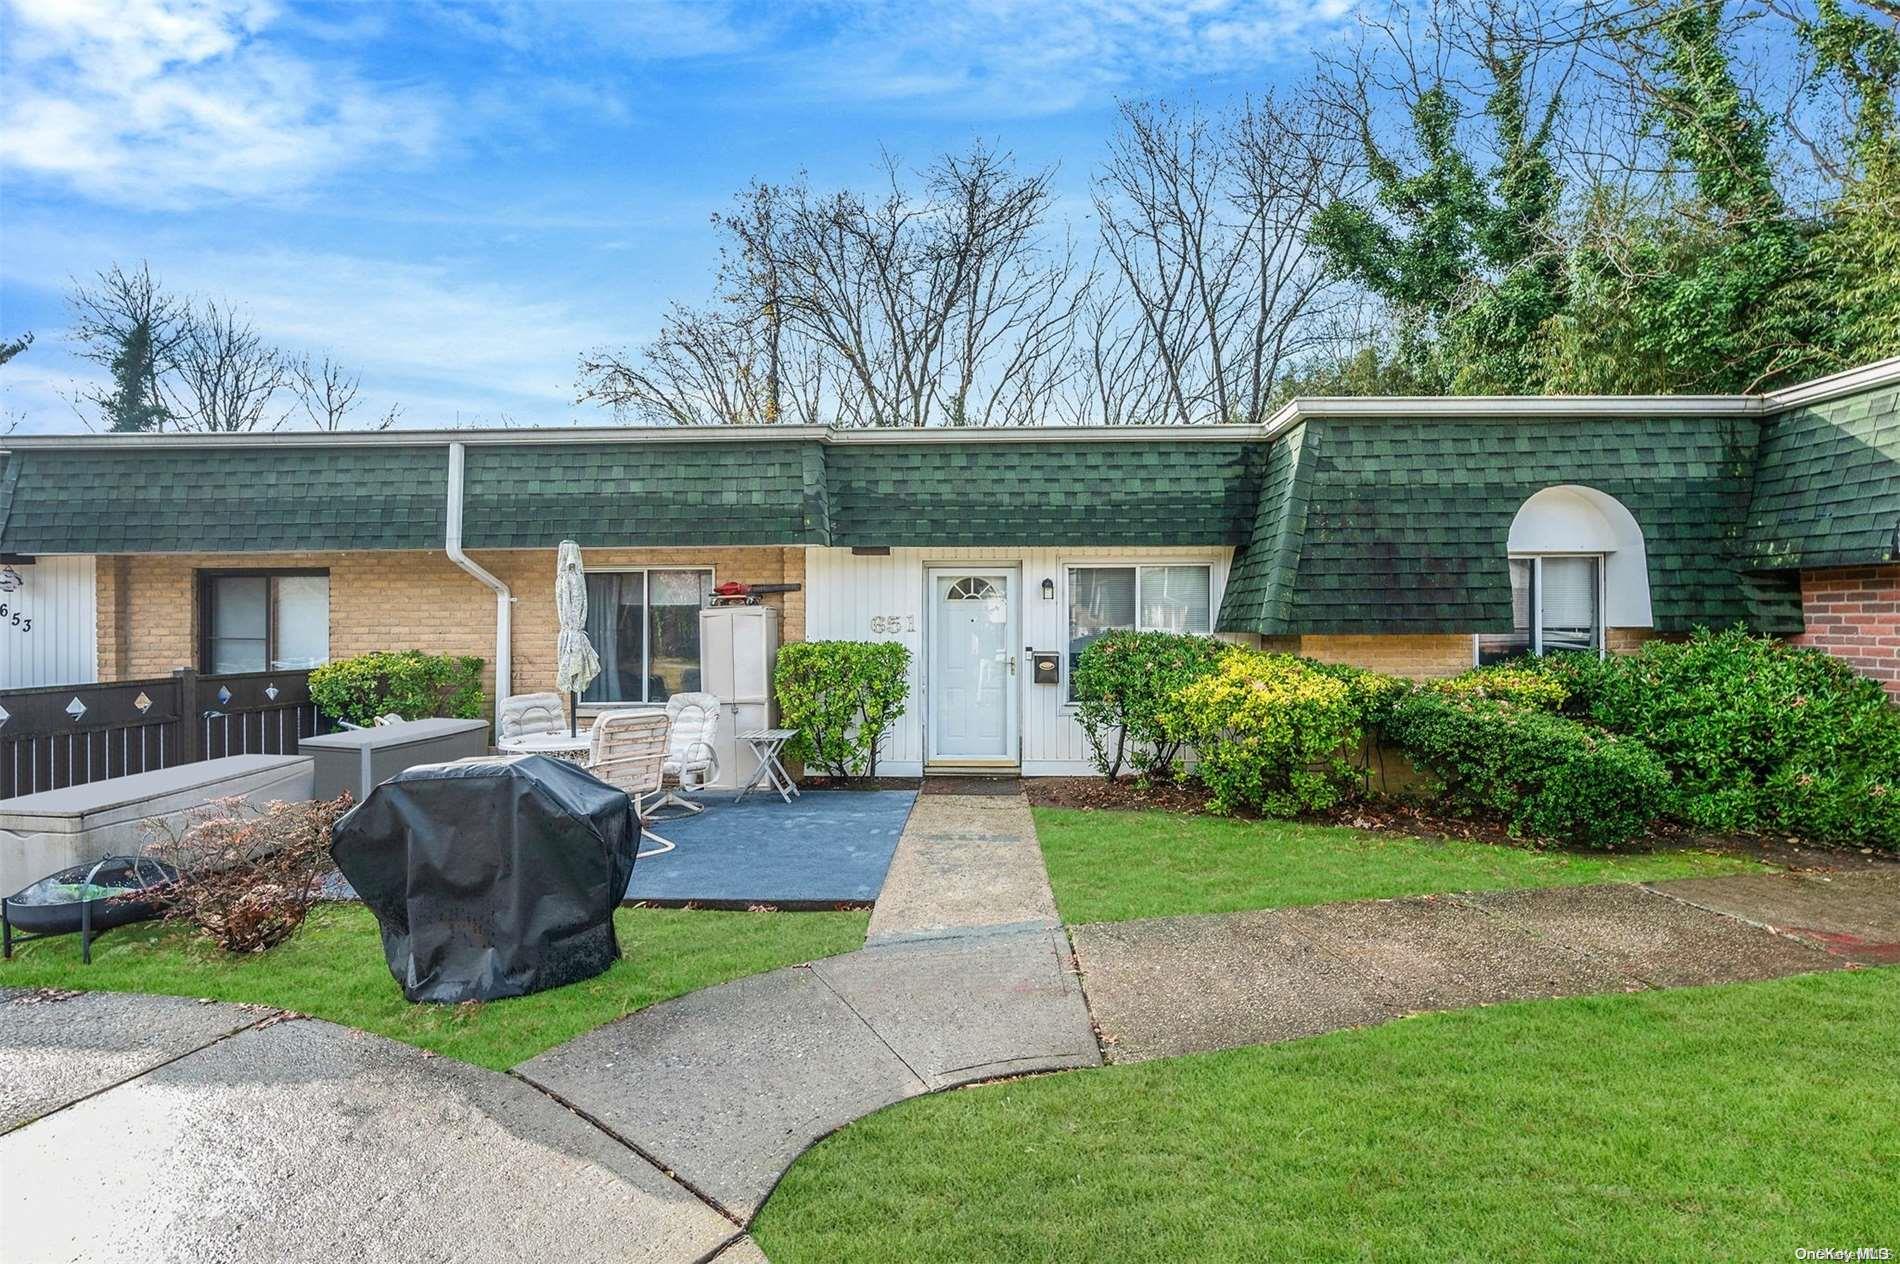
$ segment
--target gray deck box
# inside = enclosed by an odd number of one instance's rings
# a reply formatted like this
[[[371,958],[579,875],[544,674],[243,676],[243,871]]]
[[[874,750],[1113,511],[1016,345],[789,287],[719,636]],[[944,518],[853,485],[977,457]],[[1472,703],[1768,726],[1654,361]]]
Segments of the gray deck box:
[[[9,894],[61,869],[97,860],[111,854],[137,854],[148,840],[142,823],[157,818],[178,829],[189,812],[219,798],[242,797],[260,806],[274,800],[303,801],[312,798],[313,762],[308,756],[242,755],[204,761],[0,801],[0,894]]]
[[[299,750],[315,759],[315,797],[330,799],[347,790],[355,803],[362,803],[374,787],[412,766],[447,762],[488,753],[486,720],[432,718],[303,738]]]

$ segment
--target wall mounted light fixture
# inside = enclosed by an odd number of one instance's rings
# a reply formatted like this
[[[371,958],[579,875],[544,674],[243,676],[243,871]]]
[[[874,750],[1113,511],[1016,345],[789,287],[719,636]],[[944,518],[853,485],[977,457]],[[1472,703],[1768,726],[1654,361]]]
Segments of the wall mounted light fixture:
[[[1041,591],[1044,600],[1054,600],[1055,596],[1055,585],[1052,578],[1044,578],[1041,583]]]

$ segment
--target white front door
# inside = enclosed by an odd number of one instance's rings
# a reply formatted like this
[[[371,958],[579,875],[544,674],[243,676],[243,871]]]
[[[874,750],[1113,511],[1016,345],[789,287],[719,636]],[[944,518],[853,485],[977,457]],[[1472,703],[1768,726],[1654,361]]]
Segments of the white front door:
[[[943,763],[1016,763],[1017,726],[1015,574],[1006,570],[942,568],[929,571],[928,760]]]

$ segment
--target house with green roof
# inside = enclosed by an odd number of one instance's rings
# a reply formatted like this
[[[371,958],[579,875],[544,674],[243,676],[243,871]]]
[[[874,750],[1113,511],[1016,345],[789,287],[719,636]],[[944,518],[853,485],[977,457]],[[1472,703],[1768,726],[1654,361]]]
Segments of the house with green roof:
[[[582,706],[648,702],[699,687],[699,611],[721,584],[745,583],[775,612],[781,637],[900,640],[912,651],[912,702],[882,761],[889,772],[1003,767],[1034,775],[1088,770],[1068,691],[1073,657],[1093,638],[1118,627],[1196,632],[1419,676],[1455,673],[1492,658],[1569,647],[1623,652],[1650,638],[1738,624],[1834,652],[1900,694],[1900,358],[1772,394],[1741,396],[1300,399],[1260,426],[861,430],[790,426],[9,437],[0,456],[0,689],[200,672],[285,671],[365,650],[413,648],[482,655],[495,694],[550,688],[554,677],[554,548],[570,538],[585,550],[593,637],[609,665]]]

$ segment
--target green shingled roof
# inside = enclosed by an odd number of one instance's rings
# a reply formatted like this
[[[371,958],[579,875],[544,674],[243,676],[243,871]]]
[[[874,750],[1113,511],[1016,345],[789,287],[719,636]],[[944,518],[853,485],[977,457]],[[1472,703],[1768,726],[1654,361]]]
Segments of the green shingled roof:
[[[384,446],[323,449],[221,445],[217,447],[35,448],[11,451],[4,476],[11,489],[0,509],[0,549],[21,553],[82,553],[440,548],[444,537],[447,455],[441,446]]]
[[[1889,386],[1771,417],[1764,428],[1747,525],[1745,556],[1750,565],[1765,568],[1807,568],[1866,564],[1900,560],[1900,416],[1900,386]]]
[[[1305,520],[1306,492],[1314,462],[1301,459],[1314,432],[1310,426],[1297,426],[1271,445],[1245,547],[1238,551],[1229,572],[1217,629],[1224,632],[1249,632],[1265,628],[1282,629],[1290,624]]]
[[[1900,388],[1889,385],[1757,421],[1744,415],[1438,417],[1310,416],[1270,442],[1222,432],[1188,437],[963,438],[829,443],[805,431],[744,440],[598,435],[502,442],[468,434],[464,542],[471,548],[546,548],[567,537],[589,546],[837,545],[842,546],[1236,546],[1218,628],[1266,634],[1490,631],[1509,627],[1507,532],[1518,509],[1536,490],[1582,483],[1619,499],[1644,530],[1655,626],[1666,631],[1745,621],[1768,632],[1800,629],[1796,568],[1893,561],[1900,518]],[[239,441],[25,444],[0,457],[0,551],[34,554],[442,548],[445,536],[446,438],[425,439],[328,445]]]
[[[463,541],[468,548],[552,547],[569,537],[584,546],[636,545],[648,547],[827,543],[824,450],[818,442],[731,443],[627,443],[604,443],[468,446]]]
[[[1655,627],[1664,631],[1748,621],[1772,630],[1801,626],[1785,589],[1745,583],[1736,563],[1748,502],[1758,424],[1745,418],[1670,418],[1309,419],[1300,426],[1296,469],[1268,479],[1252,537],[1237,557],[1219,627],[1265,634],[1506,631],[1512,622],[1506,556],[1510,525],[1522,503],[1538,490],[1557,484],[1583,484],[1613,496],[1629,509],[1644,531]]]
[[[827,449],[825,468],[833,544],[857,546],[1112,546],[1236,544],[1245,537],[1255,498],[1252,471],[1259,443],[1194,441],[985,442],[977,438],[968,444],[946,443],[837,445]]]

